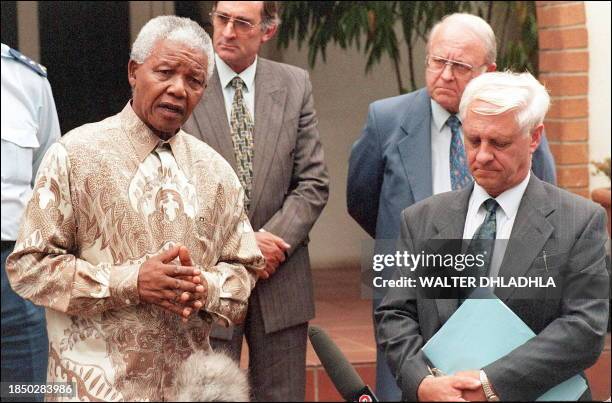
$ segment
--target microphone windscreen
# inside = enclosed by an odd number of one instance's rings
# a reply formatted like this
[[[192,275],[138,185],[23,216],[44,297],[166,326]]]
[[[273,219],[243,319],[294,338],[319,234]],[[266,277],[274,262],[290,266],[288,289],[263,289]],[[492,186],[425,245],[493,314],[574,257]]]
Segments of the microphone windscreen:
[[[311,343],[317,355],[331,380],[342,397],[347,401],[352,401],[355,397],[366,385],[353,367],[335,344],[323,330],[316,326],[310,326],[308,332]]]
[[[174,380],[172,397],[172,401],[195,402],[249,402],[249,386],[246,373],[228,356],[221,352],[212,352],[196,351],[186,361],[179,366]]]

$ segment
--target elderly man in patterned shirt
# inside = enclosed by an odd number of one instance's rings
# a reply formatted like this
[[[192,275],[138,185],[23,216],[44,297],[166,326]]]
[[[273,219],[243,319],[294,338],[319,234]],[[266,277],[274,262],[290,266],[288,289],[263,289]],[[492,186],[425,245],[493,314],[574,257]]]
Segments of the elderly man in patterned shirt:
[[[78,400],[168,400],[177,366],[197,350],[209,350],[208,334],[213,321],[228,325],[241,322],[245,315],[248,298],[259,274],[263,271],[263,259],[243,207],[244,192],[230,165],[211,148],[180,129],[200,99],[213,69],[214,59],[210,38],[194,21],[168,15],[148,21],[133,44],[128,71],[133,98],[119,114],[75,129],[50,148],[40,167],[32,197],[28,205],[13,254],[8,258],[7,273],[16,293],[46,308],[49,339],[48,382],[73,382],[76,386]]]

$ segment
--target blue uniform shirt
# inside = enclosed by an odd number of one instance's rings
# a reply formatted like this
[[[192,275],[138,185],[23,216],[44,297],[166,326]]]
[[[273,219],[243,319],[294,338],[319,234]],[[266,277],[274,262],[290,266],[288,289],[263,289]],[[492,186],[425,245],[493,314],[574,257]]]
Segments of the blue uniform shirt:
[[[16,239],[22,214],[31,195],[36,173],[46,151],[60,136],[60,127],[50,85],[47,79],[45,68],[2,43],[1,56],[1,224],[1,237],[3,241]]]

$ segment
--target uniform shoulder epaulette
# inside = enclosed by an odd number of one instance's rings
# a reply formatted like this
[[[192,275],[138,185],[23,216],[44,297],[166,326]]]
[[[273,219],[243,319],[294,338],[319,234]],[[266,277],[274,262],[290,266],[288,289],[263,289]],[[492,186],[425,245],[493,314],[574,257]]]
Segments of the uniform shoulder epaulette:
[[[38,74],[44,77],[47,77],[47,71],[45,67],[26,56],[14,49],[10,48],[9,53],[14,59],[20,62],[36,72]]]

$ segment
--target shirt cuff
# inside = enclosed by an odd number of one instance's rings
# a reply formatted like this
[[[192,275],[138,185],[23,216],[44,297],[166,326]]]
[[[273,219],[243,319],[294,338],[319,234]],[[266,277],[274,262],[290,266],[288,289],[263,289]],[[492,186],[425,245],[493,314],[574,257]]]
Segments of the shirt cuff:
[[[140,304],[138,288],[138,276],[141,265],[129,265],[127,266],[114,266],[111,270],[109,284],[110,296],[112,301],[115,306],[119,307]]]

